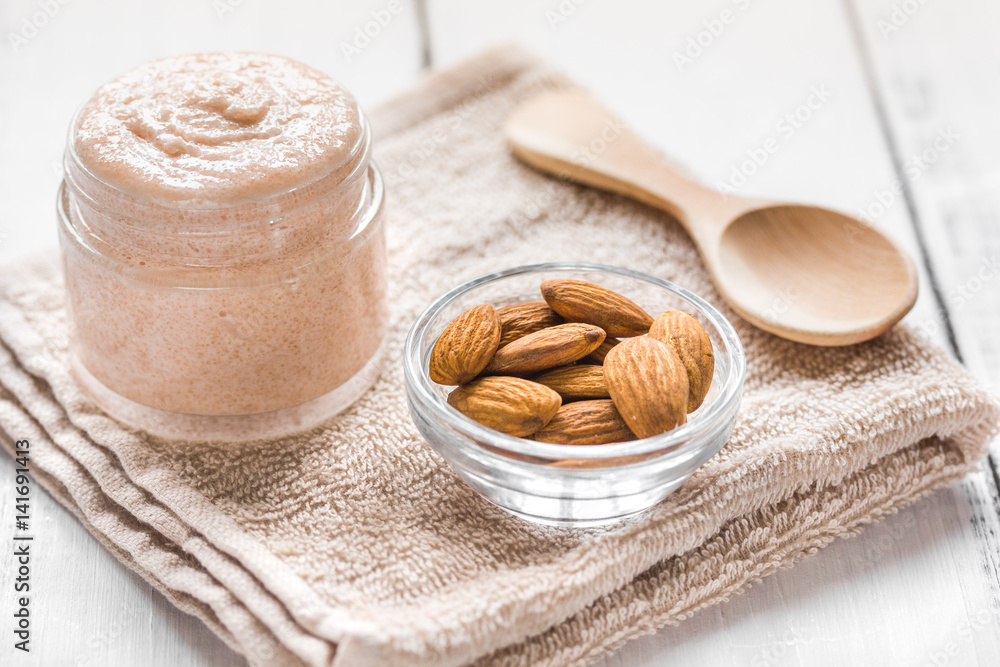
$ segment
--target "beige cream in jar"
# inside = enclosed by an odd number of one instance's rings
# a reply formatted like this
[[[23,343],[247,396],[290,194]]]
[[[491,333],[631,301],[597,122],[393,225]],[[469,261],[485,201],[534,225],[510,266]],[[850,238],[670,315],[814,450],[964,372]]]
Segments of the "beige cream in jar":
[[[274,435],[308,427],[344,408],[368,388],[377,373],[386,326],[386,288],[382,181],[371,157],[371,130],[354,97],[324,74],[287,58],[253,53],[203,53],[149,62],[100,88],[73,118],[65,158],[65,179],[58,202],[75,375],[105,411],[135,426],[175,437],[231,439]]]

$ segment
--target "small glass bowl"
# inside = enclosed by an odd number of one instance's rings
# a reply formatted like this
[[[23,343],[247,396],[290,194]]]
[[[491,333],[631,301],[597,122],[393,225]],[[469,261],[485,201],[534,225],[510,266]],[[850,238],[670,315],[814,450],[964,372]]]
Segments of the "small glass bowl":
[[[636,514],[661,501],[690,477],[694,470],[721,450],[735,425],[746,369],[743,347],[733,326],[714,307],[695,294],[668,281],[627,269],[595,264],[553,263],[514,268],[479,277],[451,290],[431,304],[414,323],[405,342],[404,365],[407,397],[411,416],[422,435],[465,481],[490,502],[526,520],[546,525],[585,526],[604,524]],[[697,318],[712,340],[715,358],[714,379],[704,403],[688,417],[687,423],[663,434],[629,442],[599,445],[567,445],[546,443],[509,436],[480,425],[448,405],[446,399],[452,388],[435,384],[428,375],[429,356],[437,337],[456,316],[476,305],[487,302],[499,307],[513,303],[541,300],[540,284],[547,279],[586,279],[628,296],[655,317],[666,310],[684,310]]]

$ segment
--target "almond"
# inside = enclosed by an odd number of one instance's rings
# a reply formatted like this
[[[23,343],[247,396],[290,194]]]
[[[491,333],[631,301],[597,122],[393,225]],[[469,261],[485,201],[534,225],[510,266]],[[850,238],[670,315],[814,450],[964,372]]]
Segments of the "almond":
[[[534,434],[533,439],[544,442],[575,445],[595,445],[634,440],[635,436],[622,418],[611,399],[579,401],[562,406],[545,426]]]
[[[599,285],[581,280],[558,279],[545,281],[541,285],[541,291],[545,300],[553,310],[570,322],[584,322],[598,326],[605,330],[608,336],[619,337],[632,337],[645,334],[654,320],[646,311],[625,296]]]
[[[604,370],[601,366],[589,365],[571,365],[557,368],[547,371],[533,378],[533,380],[545,385],[559,393],[564,402],[586,399],[605,399],[610,398],[604,376]]]
[[[582,360],[587,363],[603,364],[608,352],[616,345],[620,343],[618,339],[607,337],[598,348]]]
[[[685,422],[689,389],[686,369],[672,347],[648,336],[623,341],[608,353],[604,363],[605,377],[612,400],[631,430],[640,438],[651,437],[665,432]]]
[[[687,412],[692,412],[700,406],[707,394],[713,378],[714,368],[714,354],[711,341],[707,333],[697,320],[688,313],[680,311],[667,311],[656,318],[649,332],[650,336],[669,345],[675,350],[686,370],[688,376],[689,390]]]
[[[453,390],[447,400],[450,405],[478,423],[509,435],[523,437],[536,432],[552,419],[561,405],[561,399],[557,393],[543,385],[521,378],[499,376],[481,378]]]
[[[500,322],[501,334],[499,346],[502,347],[524,336],[549,327],[555,326],[564,322],[563,318],[556,313],[543,301],[536,301],[507,305],[496,310]]]
[[[496,310],[489,304],[482,304],[464,312],[449,324],[438,338],[432,350],[429,363],[429,375],[434,382],[445,385],[460,385],[472,380],[484,370],[499,347],[500,335],[500,325]]]
[[[569,323],[547,328],[520,338],[498,350],[484,372],[494,375],[527,375],[572,362],[584,357],[598,347],[605,337],[605,331],[593,325],[578,323]]]

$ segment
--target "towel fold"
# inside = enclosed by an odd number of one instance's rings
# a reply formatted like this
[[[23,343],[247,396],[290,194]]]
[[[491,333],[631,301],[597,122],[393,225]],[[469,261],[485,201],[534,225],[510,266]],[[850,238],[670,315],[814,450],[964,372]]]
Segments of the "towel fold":
[[[69,374],[64,296],[57,251],[6,267],[0,278],[0,424],[7,451],[20,438],[31,441],[31,474],[122,561],[256,665],[584,665],[625,641],[729,597],[743,586],[975,469],[1000,419],[998,401],[946,355],[900,326],[869,343],[845,348],[814,348],[776,338],[744,323],[723,303],[683,229],[661,213],[620,197],[547,178],[511,158],[501,132],[502,121],[517,104],[548,88],[570,85],[561,75],[518,51],[493,51],[435,76],[371,115],[387,190],[392,320],[387,367],[373,388],[349,410],[310,432],[279,440],[221,444],[162,440],[117,424],[93,405]],[[524,523],[482,500],[421,440],[407,413],[400,356],[409,323],[440,293],[473,276],[521,264],[562,260],[621,264],[666,278],[705,296],[735,323],[746,349],[748,373],[739,421],[728,444],[671,497],[637,518],[601,529],[553,530]]]

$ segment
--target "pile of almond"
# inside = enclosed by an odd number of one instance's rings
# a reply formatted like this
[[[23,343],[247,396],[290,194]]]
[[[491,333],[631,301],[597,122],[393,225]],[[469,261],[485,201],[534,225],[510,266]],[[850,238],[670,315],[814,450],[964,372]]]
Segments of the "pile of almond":
[[[542,301],[519,303],[497,309],[486,303],[470,309],[451,322],[436,341],[428,365],[432,381],[447,386],[458,385],[447,398],[450,405],[472,419],[488,427],[507,434],[545,442],[580,445],[620,442],[662,434],[685,422],[686,415],[699,407],[707,394],[714,372],[714,354],[709,336],[694,317],[682,311],[667,311],[655,319],[630,299],[605,287],[585,281],[561,279],[541,283]]]

